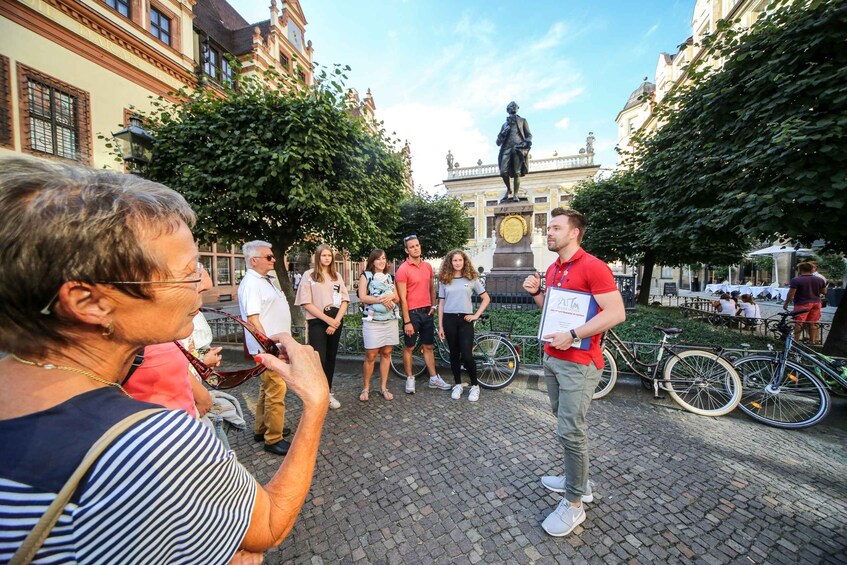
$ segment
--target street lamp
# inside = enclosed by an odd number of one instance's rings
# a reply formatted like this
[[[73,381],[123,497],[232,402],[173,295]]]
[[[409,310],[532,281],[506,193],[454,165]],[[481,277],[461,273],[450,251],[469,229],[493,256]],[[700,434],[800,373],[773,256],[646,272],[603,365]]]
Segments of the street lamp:
[[[137,115],[133,115],[130,119],[130,125],[118,132],[112,134],[118,144],[118,148],[124,161],[131,164],[135,167],[142,166],[150,163],[152,159],[153,147],[155,140],[147,131],[142,128],[142,123],[141,118]]]

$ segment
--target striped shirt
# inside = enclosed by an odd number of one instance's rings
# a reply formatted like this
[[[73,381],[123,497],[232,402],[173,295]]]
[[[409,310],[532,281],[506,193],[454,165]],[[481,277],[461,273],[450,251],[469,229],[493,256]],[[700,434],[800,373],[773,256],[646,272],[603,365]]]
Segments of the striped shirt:
[[[164,411],[144,419],[119,436],[95,463],[68,504],[33,562],[39,563],[227,563],[235,553],[248,529],[257,489],[256,482],[208,428],[180,411]],[[88,448],[112,425],[130,414],[153,406],[129,399],[109,386],[84,393],[42,412],[0,422],[0,563],[8,561],[78,465]]]

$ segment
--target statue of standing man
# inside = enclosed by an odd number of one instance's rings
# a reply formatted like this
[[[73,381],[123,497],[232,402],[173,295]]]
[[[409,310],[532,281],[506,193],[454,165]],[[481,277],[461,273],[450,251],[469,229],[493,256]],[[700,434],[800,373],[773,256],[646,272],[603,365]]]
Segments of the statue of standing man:
[[[528,168],[528,155],[532,142],[532,136],[526,120],[517,115],[518,106],[513,100],[506,108],[508,116],[497,137],[496,143],[500,148],[498,161],[501,176],[506,186],[506,192],[499,202],[503,203],[508,201],[519,202],[518,192],[520,185],[520,177],[526,175]]]

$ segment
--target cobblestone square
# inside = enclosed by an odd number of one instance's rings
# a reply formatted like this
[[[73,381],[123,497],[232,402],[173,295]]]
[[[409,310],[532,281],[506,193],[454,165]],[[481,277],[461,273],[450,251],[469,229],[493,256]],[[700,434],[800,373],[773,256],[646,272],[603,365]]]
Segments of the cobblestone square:
[[[358,402],[361,380],[359,363],[341,363],[333,387],[343,407],[328,413],[311,491],[293,531],[278,549],[266,553],[266,563],[606,563],[610,562],[755,563],[835,563],[847,561],[847,546],[842,534],[847,515],[847,466],[844,404],[837,404],[824,424],[800,432],[767,428],[736,413],[724,418],[705,418],[678,410],[671,402],[656,401],[636,384],[621,383],[609,397],[593,403],[588,416],[595,500],[587,506],[587,521],[566,538],[551,538],[539,525],[560,499],[540,486],[540,475],[559,473],[561,457],[542,379],[520,378],[504,391],[483,391],[479,403],[452,400],[448,391],[429,390],[420,380],[417,395],[402,394],[402,381],[392,375],[389,385],[396,397],[390,403],[373,393],[369,402]],[[251,427],[248,432],[231,431],[230,440],[241,461],[264,483],[280,462],[252,441],[252,417],[258,390],[258,379],[237,389]],[[300,402],[289,395],[287,425],[296,424]]]

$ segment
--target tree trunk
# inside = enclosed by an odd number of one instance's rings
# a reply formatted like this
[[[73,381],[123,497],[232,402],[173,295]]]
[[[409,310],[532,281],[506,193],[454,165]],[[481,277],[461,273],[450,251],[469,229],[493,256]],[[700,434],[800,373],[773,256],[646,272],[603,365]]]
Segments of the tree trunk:
[[[285,253],[292,246],[292,241],[284,241],[273,239],[268,240],[273,246],[273,250],[276,257],[275,271],[282,289],[288,302],[293,327],[305,325],[305,320],[301,307],[294,307],[295,293],[291,279],[289,275],[287,262],[285,260]]]
[[[823,348],[823,352],[828,355],[847,357],[847,298],[842,298],[833,318],[831,328]]]
[[[639,293],[637,303],[641,305],[648,305],[650,296],[650,292],[652,273],[655,265],[656,259],[655,253],[651,252],[647,252],[644,256],[643,261],[643,269],[642,276],[639,288]]]

